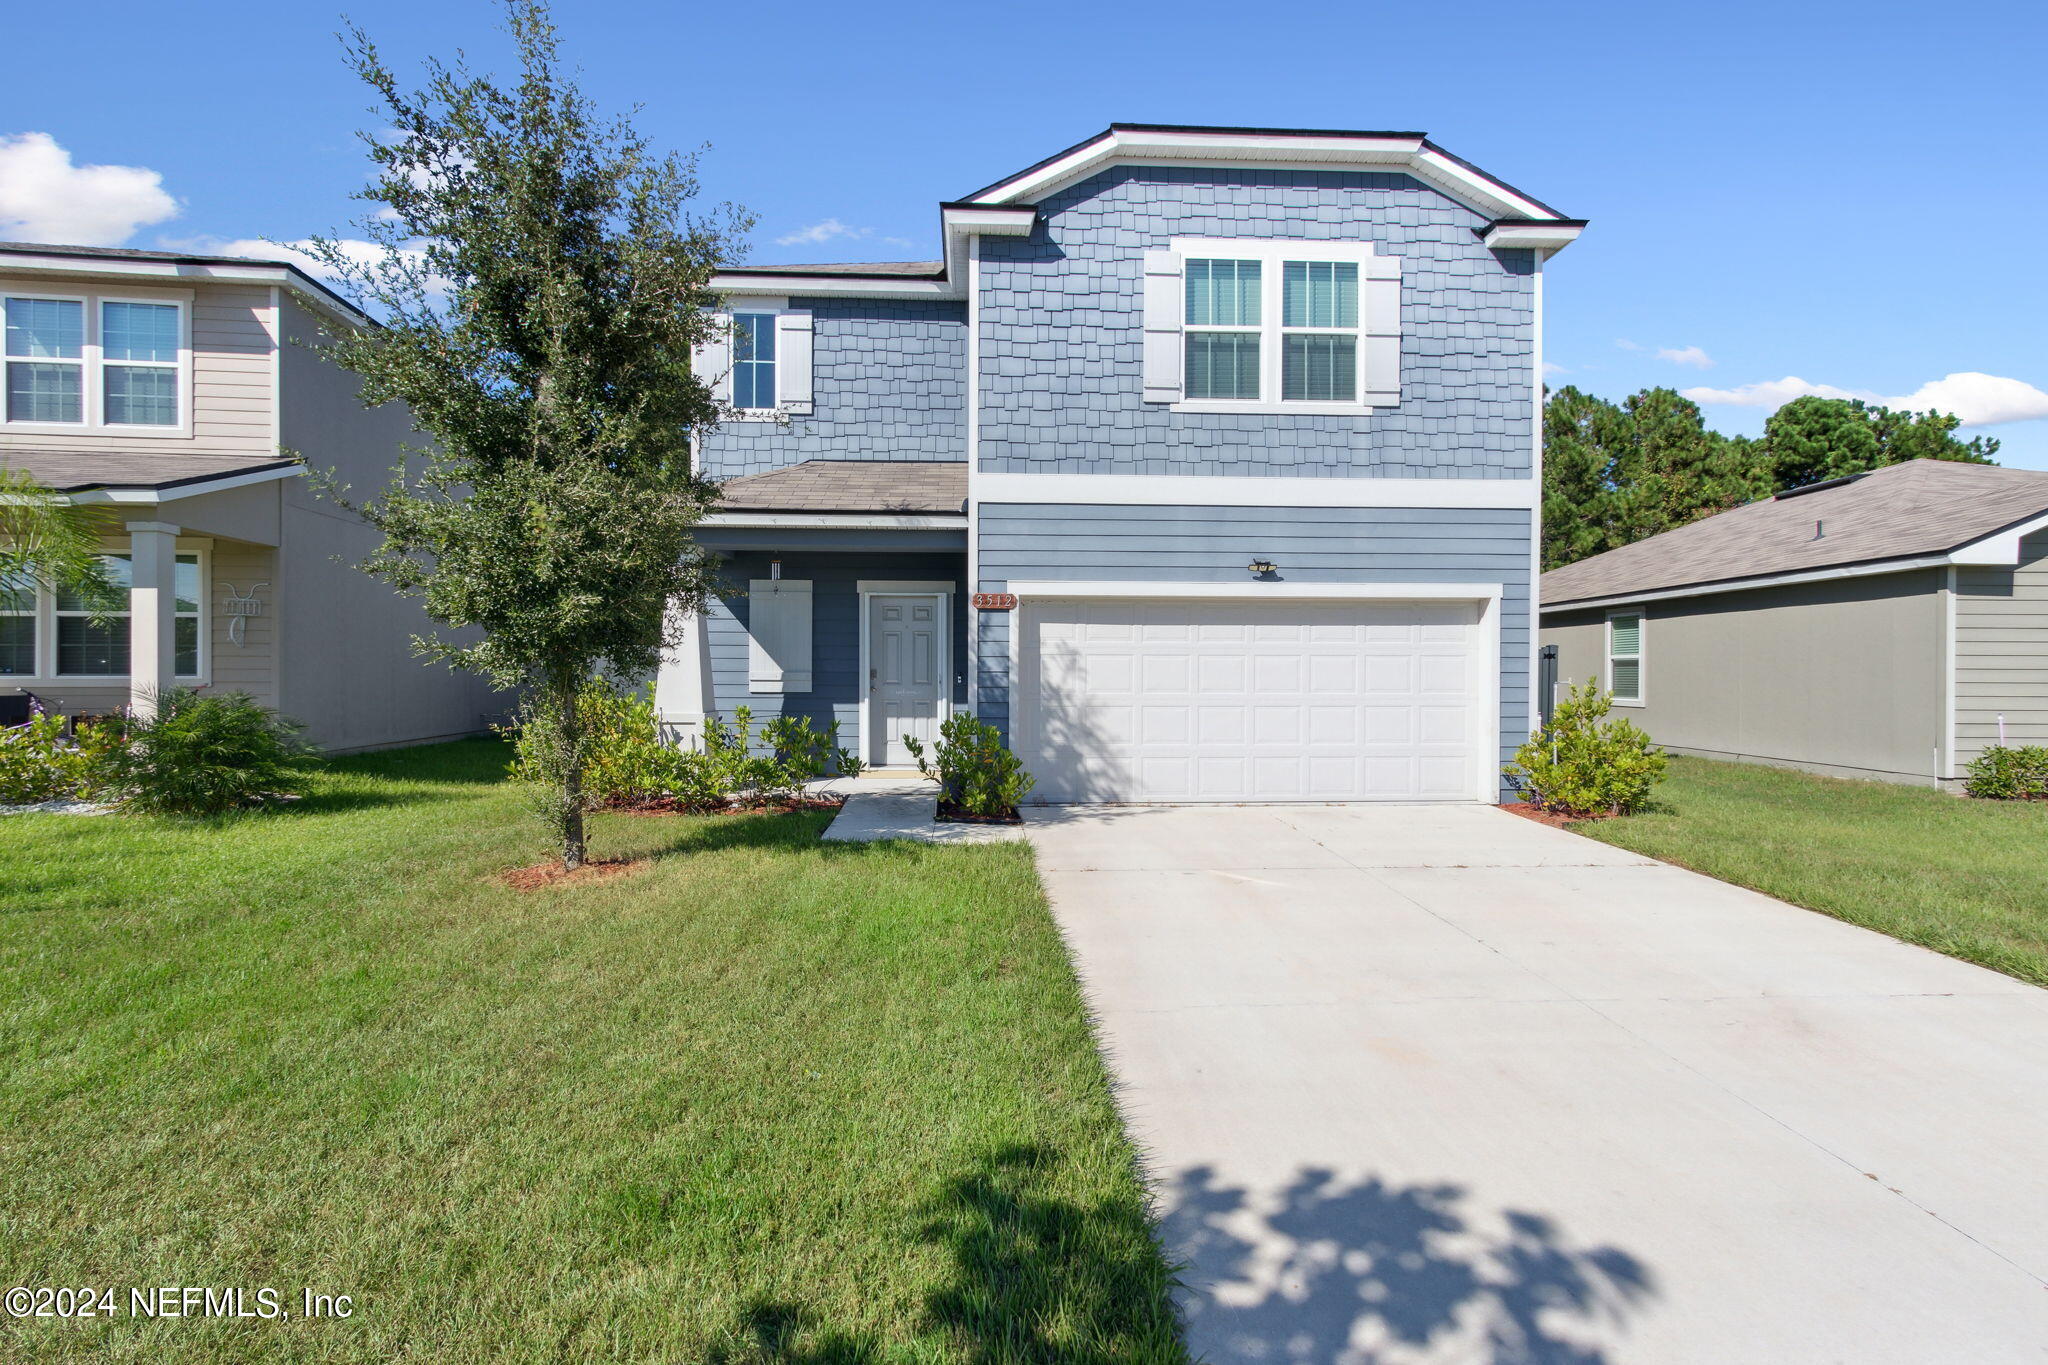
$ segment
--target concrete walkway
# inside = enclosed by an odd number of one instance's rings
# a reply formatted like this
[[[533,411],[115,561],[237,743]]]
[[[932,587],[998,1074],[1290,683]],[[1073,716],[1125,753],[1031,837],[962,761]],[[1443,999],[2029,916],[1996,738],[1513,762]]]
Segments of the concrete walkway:
[[[1485,807],[1056,808],[1027,811],[1028,833],[1094,1010],[1128,1118],[1157,1184],[1169,1255],[1188,1264],[1183,1302],[1195,1354],[1212,1362],[1851,1362],[2048,1361],[2048,992],[1779,902]]]

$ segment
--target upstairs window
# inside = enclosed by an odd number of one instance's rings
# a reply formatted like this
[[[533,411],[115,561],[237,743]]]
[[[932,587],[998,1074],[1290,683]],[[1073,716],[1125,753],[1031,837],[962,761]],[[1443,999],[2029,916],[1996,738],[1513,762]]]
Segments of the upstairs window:
[[[1640,612],[1615,613],[1608,618],[1608,652],[1609,690],[1616,704],[1642,705],[1644,693],[1643,618]]]
[[[732,399],[734,407],[744,410],[774,409],[777,405],[776,364],[776,316],[768,313],[735,313],[733,320],[733,348]]]
[[[9,295],[0,301],[0,315],[4,315],[4,403],[0,403],[0,415],[7,424],[157,428],[178,428],[183,424],[184,308],[178,303],[101,299],[95,308],[84,298]]]
[[[1261,329],[1263,318],[1261,262],[1254,260],[1220,259],[1189,259],[1185,266],[1186,311],[1185,357],[1186,393],[1191,398],[1257,400],[1260,386]]]
[[[1358,268],[1355,263],[1326,261],[1286,261],[1283,267],[1281,400],[1354,403],[1358,390]]]

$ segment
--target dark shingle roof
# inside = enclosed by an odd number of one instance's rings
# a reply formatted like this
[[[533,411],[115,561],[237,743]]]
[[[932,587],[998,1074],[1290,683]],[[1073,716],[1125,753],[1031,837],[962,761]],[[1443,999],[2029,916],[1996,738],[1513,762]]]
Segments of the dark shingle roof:
[[[964,462],[811,460],[778,470],[730,479],[723,486],[719,510],[833,513],[964,514],[968,475]]]
[[[749,265],[727,267],[722,273],[741,274],[784,274],[800,276],[833,276],[852,275],[921,277],[939,275],[944,269],[943,261],[911,261],[906,262],[833,263],[807,264]]]
[[[20,470],[47,487],[67,493],[98,489],[160,489],[238,474],[293,467],[298,461],[271,456],[42,450],[0,448],[0,467]]]
[[[1541,580],[1544,607],[1722,582],[1738,587],[1742,579],[1945,553],[2048,511],[2048,473],[1946,461],[1914,460],[1827,485],[1749,504],[1546,573]]]

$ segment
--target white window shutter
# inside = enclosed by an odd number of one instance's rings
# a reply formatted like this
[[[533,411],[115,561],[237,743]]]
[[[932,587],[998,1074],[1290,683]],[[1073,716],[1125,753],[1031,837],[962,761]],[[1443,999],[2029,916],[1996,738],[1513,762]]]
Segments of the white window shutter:
[[[1185,315],[1182,256],[1169,250],[1149,250],[1144,253],[1143,396],[1146,402],[1168,403],[1179,401],[1183,395],[1183,319]]]
[[[755,693],[803,694],[812,691],[812,583],[808,580],[751,580],[749,586],[749,691]]]
[[[813,402],[813,330],[812,315],[808,309],[791,309],[776,315],[776,374],[778,407],[797,415],[810,415]]]
[[[731,316],[726,314],[716,314],[709,319],[714,329],[714,335],[695,348],[693,359],[694,373],[709,385],[714,398],[721,402],[730,402],[732,395],[732,368]]]
[[[1364,264],[1363,336],[1363,367],[1362,402],[1371,407],[1393,407],[1400,402],[1401,302],[1401,260],[1397,257],[1375,255],[1367,259]]]

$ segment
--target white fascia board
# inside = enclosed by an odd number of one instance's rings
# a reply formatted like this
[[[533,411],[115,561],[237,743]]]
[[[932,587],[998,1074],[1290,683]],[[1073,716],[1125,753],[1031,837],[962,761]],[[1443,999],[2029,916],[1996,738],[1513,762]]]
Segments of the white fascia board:
[[[788,529],[924,530],[964,530],[968,524],[965,514],[814,514],[767,512],[713,512],[702,517],[699,524],[711,527],[738,527]]]
[[[1011,503],[1249,507],[1472,508],[1531,509],[1539,504],[1538,485],[1531,479],[1462,479],[1262,477],[989,473],[970,470],[970,499],[976,503]]]
[[[0,255],[0,274],[24,272],[150,279],[201,280],[283,286],[308,305],[355,327],[370,320],[355,309],[305,287],[303,276],[288,264],[182,262],[5,253]]]
[[[725,272],[713,276],[710,282],[712,290],[729,295],[822,296],[850,296],[905,299],[959,299],[965,296],[964,286],[949,280],[879,277],[803,276]]]
[[[2048,528],[2048,513],[2039,516],[1960,547],[1949,553],[1948,562],[1959,565],[1984,566],[2014,566],[2020,562],[2022,539]]]
[[[1953,561],[1949,555],[1938,554],[1821,569],[1777,574],[1642,592],[1636,592],[1562,601],[1543,601],[1541,610],[1546,613],[1584,610],[1690,597],[1724,594],[1770,587],[1908,572],[1920,569],[1949,566]]]
[[[1504,595],[1504,586],[1498,583],[1310,582],[1222,582],[1078,580],[1010,580],[1005,589],[1023,601],[1042,599],[1258,599],[1368,601],[1472,601],[1498,603]]]
[[[1553,252],[1560,250],[1577,239],[1584,228],[1567,224],[1529,223],[1525,224],[1501,224],[1490,228],[1483,237],[1483,244],[1490,249],[1531,249]]]
[[[258,483],[278,481],[303,475],[306,467],[297,464],[283,468],[248,472],[164,488],[120,488],[83,490],[69,495],[69,501],[76,505],[153,505],[209,494]]]

